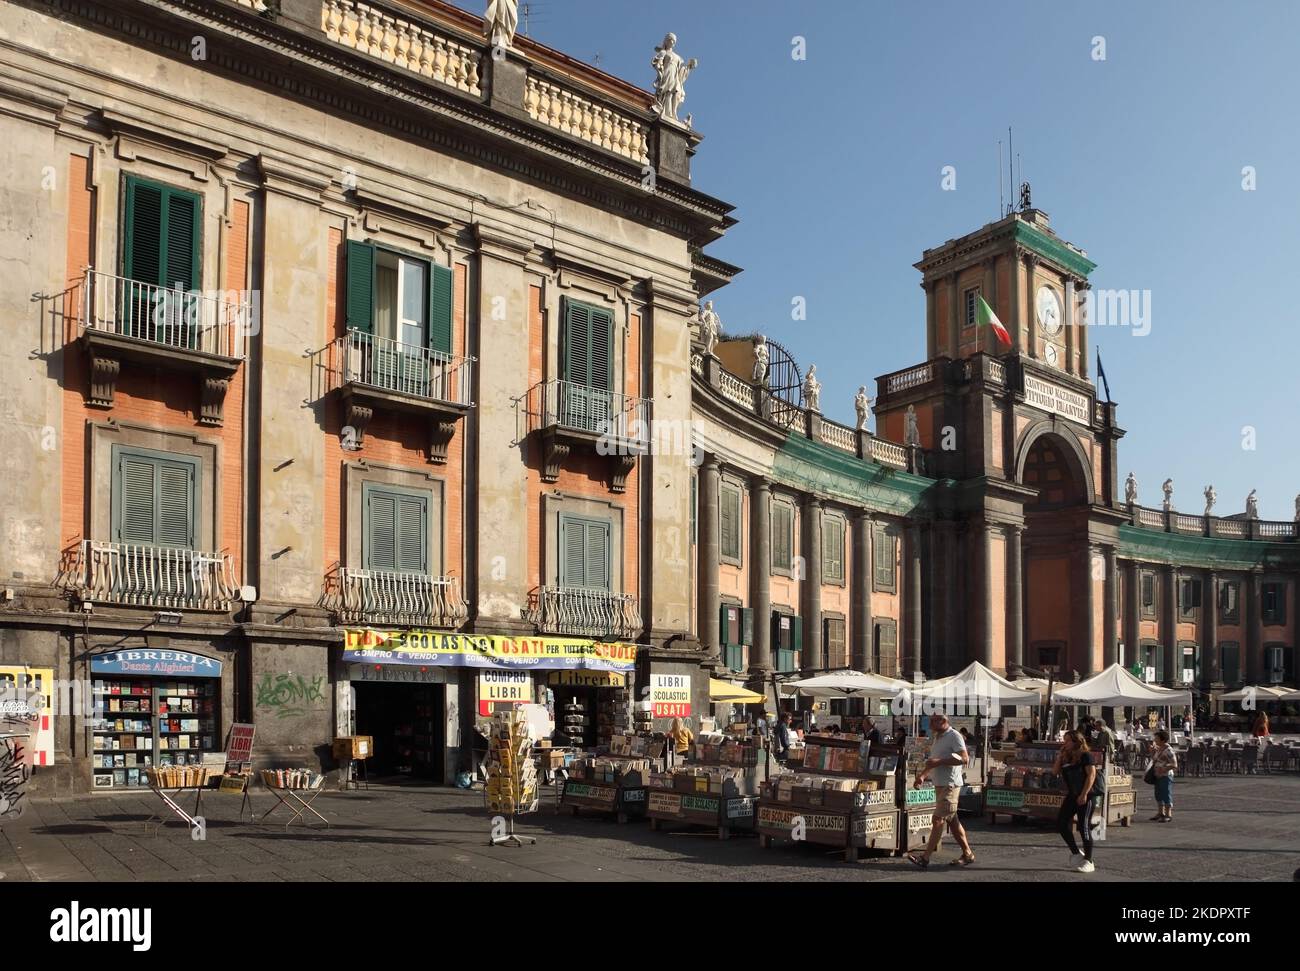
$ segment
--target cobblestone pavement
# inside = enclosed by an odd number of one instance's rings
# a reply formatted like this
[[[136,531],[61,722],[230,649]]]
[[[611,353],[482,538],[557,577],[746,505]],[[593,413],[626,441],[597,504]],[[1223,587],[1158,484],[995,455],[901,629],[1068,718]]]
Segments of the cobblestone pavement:
[[[1098,872],[1087,877],[1067,869],[1067,851],[1049,826],[965,818],[979,862],[966,870],[941,866],[920,872],[904,859],[883,857],[852,866],[824,848],[780,843],[765,851],[752,836],[722,842],[704,830],[651,831],[644,820],[621,825],[605,817],[556,815],[552,797],[539,814],[521,820],[519,833],[538,837],[538,845],[518,848],[487,846],[489,819],[478,793],[436,788],[392,787],[320,795],[315,804],[331,823],[329,829],[240,822],[238,797],[213,794],[204,800],[208,839],[196,842],[179,820],[151,836],[143,821],[162,804],[149,792],[33,800],[23,818],[0,829],[0,872],[6,882],[31,880],[144,881],[662,881],[737,880],[844,881],[1144,881],[1289,880],[1300,863],[1300,775],[1179,779],[1173,825],[1146,822],[1153,812],[1149,788],[1138,782],[1138,813],[1131,828],[1111,827],[1109,840],[1097,845]],[[266,793],[256,793],[256,805],[263,813],[275,801]],[[947,839],[938,862],[956,855]]]

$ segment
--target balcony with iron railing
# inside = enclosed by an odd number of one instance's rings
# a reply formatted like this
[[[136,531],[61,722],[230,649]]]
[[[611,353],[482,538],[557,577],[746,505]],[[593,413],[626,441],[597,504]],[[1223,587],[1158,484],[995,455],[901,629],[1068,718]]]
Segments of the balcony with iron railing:
[[[71,577],[76,595],[84,602],[124,606],[229,612],[240,598],[241,589],[235,578],[233,560],[228,554],[142,545],[84,540],[78,547]]]
[[[155,285],[88,268],[82,280],[79,307],[78,333],[91,361],[88,402],[92,407],[110,408],[114,405],[116,385],[123,362],[195,373],[199,380],[200,399],[198,411],[200,424],[219,427],[223,421],[224,401],[229,383],[245,356],[245,341],[254,328],[253,309],[245,294],[212,293]]]
[[[454,356],[424,346],[408,344],[351,329],[318,354],[325,376],[324,393],[340,392],[344,406],[344,423],[353,429],[353,445],[358,448],[376,411],[413,414],[429,421],[429,458],[436,464],[445,464],[448,446],[458,423],[473,407],[472,388],[474,358]]]
[[[635,466],[638,457],[650,452],[651,400],[565,380],[552,380],[537,383],[515,402],[520,423],[520,438],[536,433],[543,441],[543,481],[556,482],[562,464],[574,448],[585,448],[612,459],[611,489],[615,492],[625,492],[627,476]]]
[[[337,576],[337,589],[333,598],[333,606],[340,622],[354,624],[387,624],[410,627],[426,627],[451,630],[462,626],[468,619],[468,606],[462,594],[459,578],[398,571],[340,569]]]
[[[644,628],[637,596],[595,589],[555,586],[542,588],[532,596],[524,617],[542,633],[599,638],[636,639]]]

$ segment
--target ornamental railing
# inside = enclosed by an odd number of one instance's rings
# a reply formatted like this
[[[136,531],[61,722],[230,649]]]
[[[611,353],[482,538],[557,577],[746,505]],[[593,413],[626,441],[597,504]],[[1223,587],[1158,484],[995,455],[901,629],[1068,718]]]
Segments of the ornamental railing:
[[[648,159],[649,129],[645,123],[614,108],[604,105],[581,93],[529,72],[524,95],[524,108],[532,119],[544,125],[636,162],[644,162]]]
[[[337,610],[341,621],[348,623],[375,623],[455,629],[468,620],[468,608],[458,578],[399,571],[363,570],[340,568],[338,574],[339,588]]]
[[[534,597],[528,612],[528,620],[537,626],[539,632],[597,638],[604,637],[631,639],[638,636],[643,626],[637,596],[584,588],[556,586],[542,588]]]
[[[182,286],[166,287],[118,276],[91,268],[86,270],[81,293],[80,325],[82,332],[93,331],[178,350],[197,351],[229,358],[244,359],[244,339],[251,331],[251,305],[244,295],[232,300],[228,294],[190,290]]]
[[[480,51],[461,42],[449,35],[353,0],[327,0],[321,4],[321,29],[331,41],[381,59],[398,67],[475,96],[481,95],[481,56]]]
[[[108,604],[176,609],[229,611],[238,598],[239,586],[235,578],[233,559],[227,554],[135,544],[112,543],[86,540],[81,543],[74,574],[80,600]]]

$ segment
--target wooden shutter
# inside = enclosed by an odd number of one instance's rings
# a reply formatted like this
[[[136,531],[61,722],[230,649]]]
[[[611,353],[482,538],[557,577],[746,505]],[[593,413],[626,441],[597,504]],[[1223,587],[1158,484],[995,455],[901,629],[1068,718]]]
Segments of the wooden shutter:
[[[563,516],[560,525],[560,586],[602,590],[609,590],[611,586],[610,537],[610,526],[608,522]]]
[[[822,553],[823,580],[843,580],[844,576],[844,522],[836,517],[824,517],[823,522]]]
[[[348,328],[368,334],[373,333],[375,248],[371,244],[349,240],[346,249],[346,322]]]
[[[754,643],[754,620],[752,608],[741,608],[741,643],[751,647]]]
[[[848,667],[846,636],[846,623],[843,619],[833,618],[826,618],[823,622],[827,663],[830,668]]]
[[[431,350],[448,355],[452,353],[453,272],[450,268],[435,264],[431,266],[430,281],[429,312],[429,346]]]
[[[200,199],[196,194],[129,177],[126,184],[124,263],[124,276],[140,282],[189,290],[197,289],[200,281]]]
[[[613,315],[609,310],[566,299],[564,304],[563,327],[563,358],[561,372],[563,379],[578,385],[607,391],[612,390],[612,343]]]
[[[610,589],[609,538],[609,523],[587,522],[586,527],[586,539],[585,586],[591,589],[606,590]]]
[[[737,608],[724,604],[719,607],[719,639],[722,646],[730,646],[737,643],[732,621],[733,613]]]
[[[721,544],[721,556],[732,559],[740,559],[740,493],[738,489],[723,485],[719,492],[719,515]]]
[[[394,495],[371,490],[367,497],[368,525],[367,529],[368,547],[365,566],[368,570],[395,570],[397,561],[396,512],[397,499]]]
[[[119,523],[116,538],[118,542],[151,545],[156,542],[155,523],[156,519],[155,464],[150,460],[133,456],[122,456],[119,461],[119,480],[121,491],[119,502]]]
[[[771,568],[776,569],[787,570],[791,569],[792,551],[792,534],[793,530],[792,511],[788,505],[778,502],[771,505],[772,529],[771,546]]]
[[[609,311],[593,307],[590,312],[591,332],[590,346],[591,350],[590,383],[592,387],[607,391],[613,390],[612,364],[612,342],[613,316]]]
[[[365,541],[364,560],[366,569],[407,572],[427,574],[429,569],[428,532],[428,496],[375,488],[366,490],[365,509]]]
[[[873,531],[873,568],[876,590],[892,590],[895,584],[895,561],[896,557],[895,538],[883,527],[876,527]]]
[[[796,616],[791,618],[791,648],[796,651],[802,650],[802,639],[803,629],[801,617]]]
[[[118,454],[112,502],[113,536],[115,542],[173,548],[190,549],[194,548],[197,517],[197,463],[187,459],[170,460],[162,456],[124,452]]]
[[[428,573],[427,553],[427,502],[419,498],[403,496],[397,498],[395,532],[396,569],[400,571]]]

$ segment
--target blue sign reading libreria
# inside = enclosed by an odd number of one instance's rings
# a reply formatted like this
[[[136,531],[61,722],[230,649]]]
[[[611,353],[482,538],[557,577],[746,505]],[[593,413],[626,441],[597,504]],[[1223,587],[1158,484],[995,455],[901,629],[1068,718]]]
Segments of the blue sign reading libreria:
[[[140,650],[123,650],[94,656],[91,660],[91,671],[95,674],[109,674],[151,676],[174,676],[220,678],[223,664],[215,659],[182,651],[144,649]]]

